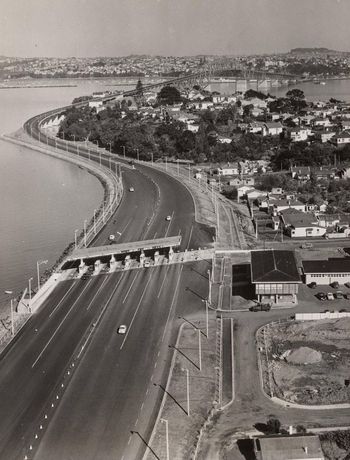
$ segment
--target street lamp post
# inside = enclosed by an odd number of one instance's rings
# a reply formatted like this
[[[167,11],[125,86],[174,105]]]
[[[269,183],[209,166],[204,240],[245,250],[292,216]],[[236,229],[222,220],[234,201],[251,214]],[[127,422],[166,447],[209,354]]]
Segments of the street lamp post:
[[[10,301],[11,320],[11,335],[13,338],[14,334],[14,319],[13,302],[13,298],[11,298]],[[7,290],[6,289],[5,294],[12,295],[13,293],[13,291],[11,290]]]
[[[86,249],[87,246],[87,239],[86,228],[87,220],[84,220],[84,245]]]
[[[198,328],[198,337],[199,353],[199,371],[203,370],[202,369],[202,358],[201,335],[201,330],[202,329]]]
[[[125,159],[126,154],[125,149],[125,145],[122,146],[123,150],[123,155]]]
[[[206,336],[208,339],[209,335],[209,315],[208,300],[205,300],[206,312]]]
[[[45,260],[41,261],[37,261],[37,284],[38,288],[37,288],[39,292],[40,286],[40,268],[39,270],[40,265],[45,264],[49,263],[48,262],[48,260]]]
[[[166,460],[168,460],[170,459],[169,452],[169,437],[168,424],[168,420],[163,418],[160,418],[160,421],[164,423],[165,423],[165,427],[166,443]]]
[[[28,281],[29,285],[29,300],[31,304],[31,295],[32,291],[31,286],[31,282],[33,279],[33,277],[31,277],[31,279],[30,277]]]
[[[190,391],[189,384],[190,386],[189,379],[189,370],[186,368],[181,368],[181,370],[186,372],[186,380],[187,404],[187,415],[190,416]]]
[[[94,233],[96,236],[96,209],[94,209]]]
[[[77,228],[74,232],[74,239],[75,245],[75,249],[77,249],[77,234],[79,230]]]
[[[212,291],[211,282],[211,271],[209,270],[206,272],[208,273],[209,287],[208,299],[210,304],[212,303],[212,301],[211,296],[212,298],[211,289]]]

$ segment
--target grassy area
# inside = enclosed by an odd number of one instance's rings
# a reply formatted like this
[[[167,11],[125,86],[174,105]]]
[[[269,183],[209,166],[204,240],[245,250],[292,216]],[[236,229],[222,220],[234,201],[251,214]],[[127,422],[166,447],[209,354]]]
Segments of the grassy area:
[[[160,459],[166,458],[166,445],[165,424],[161,419],[168,420],[169,440],[169,451],[171,459],[189,459],[193,456],[200,432],[213,408],[213,403],[215,396],[215,389],[216,343],[217,339],[216,328],[216,320],[212,319],[209,322],[209,338],[205,337],[206,329],[205,320],[196,321],[192,323],[201,329],[202,363],[199,371],[199,346],[198,331],[187,322],[182,328],[178,344],[174,352],[175,356],[173,369],[170,375],[167,387],[164,392],[163,406],[155,430],[153,439],[151,443],[151,448]],[[189,372],[190,415],[187,414],[187,395],[186,368]],[[146,459],[154,460],[154,455],[150,452]]]

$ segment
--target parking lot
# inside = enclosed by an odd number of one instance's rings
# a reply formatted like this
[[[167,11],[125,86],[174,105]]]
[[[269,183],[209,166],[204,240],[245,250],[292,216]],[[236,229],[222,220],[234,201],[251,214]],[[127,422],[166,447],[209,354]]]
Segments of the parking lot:
[[[305,311],[319,311],[324,305],[324,310],[334,311],[333,310],[339,311],[344,309],[350,312],[350,288],[344,285],[340,285],[336,288],[328,285],[317,285],[312,288],[304,284],[299,286],[298,300],[298,304],[305,307]],[[322,301],[319,297],[319,293],[323,293],[327,298],[327,294],[332,294],[334,298],[331,300],[326,299]],[[343,294],[343,297],[338,299],[334,295],[339,292]],[[344,297],[345,294],[348,298]]]

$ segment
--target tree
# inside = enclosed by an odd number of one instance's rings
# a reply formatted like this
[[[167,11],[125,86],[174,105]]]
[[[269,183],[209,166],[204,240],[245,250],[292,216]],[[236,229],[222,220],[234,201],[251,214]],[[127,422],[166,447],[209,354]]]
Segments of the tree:
[[[293,88],[295,89],[290,90],[286,93],[286,97],[291,99],[304,100],[305,98],[304,92],[301,90],[297,88]]]
[[[168,105],[172,105],[176,103],[182,102],[182,98],[180,92],[175,87],[171,86],[164,86],[160,91],[157,96],[157,100],[159,104]]]
[[[269,432],[269,433],[274,434],[278,434],[280,431],[281,426],[281,422],[277,419],[272,417],[270,418],[269,418],[266,425]]]
[[[142,96],[143,98],[143,85],[140,79],[137,82],[135,90],[136,92],[136,96],[141,98]]]
[[[250,89],[245,92],[244,97],[246,99],[253,98],[257,98],[263,100],[264,100],[267,98],[266,94],[262,93],[263,92],[252,90],[254,89]]]

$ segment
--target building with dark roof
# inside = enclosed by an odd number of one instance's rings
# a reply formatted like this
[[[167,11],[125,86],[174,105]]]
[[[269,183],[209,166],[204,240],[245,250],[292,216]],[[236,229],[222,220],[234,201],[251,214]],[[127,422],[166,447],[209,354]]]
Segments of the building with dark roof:
[[[269,436],[258,438],[254,440],[254,449],[257,460],[325,460],[318,435],[279,436]]]
[[[255,250],[251,251],[251,281],[255,286],[255,291],[259,302],[269,302],[276,303],[297,302],[298,285],[301,281],[295,258],[294,251],[280,250],[268,249],[270,250]]]
[[[350,281],[350,258],[331,258],[327,260],[306,260],[302,262],[302,268],[305,279],[305,283],[308,284],[312,282],[323,285],[328,285],[336,281],[341,284],[344,284]]]

